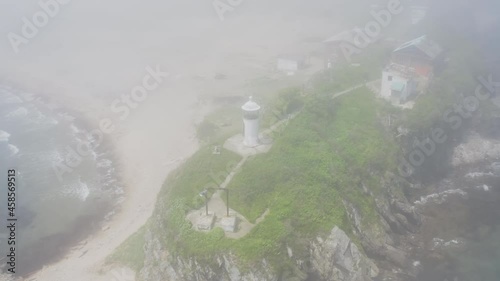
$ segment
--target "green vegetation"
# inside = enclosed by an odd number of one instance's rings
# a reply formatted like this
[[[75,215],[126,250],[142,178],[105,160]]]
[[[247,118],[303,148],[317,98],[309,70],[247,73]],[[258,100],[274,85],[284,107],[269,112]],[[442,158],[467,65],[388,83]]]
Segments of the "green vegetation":
[[[377,195],[382,191],[380,180],[388,170],[394,170],[398,147],[380,124],[380,116],[384,117],[388,110],[387,104],[376,99],[374,94],[364,87],[332,101],[333,94],[377,77],[378,70],[374,62],[364,67],[344,66],[339,69],[324,72],[311,81],[306,88],[289,88],[278,93],[272,100],[272,106],[264,110],[263,123],[266,127],[294,112],[301,111],[295,119],[291,120],[284,131],[274,137],[275,143],[270,152],[249,159],[230,184],[231,194],[231,206],[253,223],[269,209],[269,214],[246,236],[237,240],[226,238],[221,228],[207,233],[195,231],[186,217],[187,213],[203,206],[203,198],[198,195],[207,185],[220,184],[223,179],[240,160],[240,156],[224,150],[220,156],[211,154],[211,144],[219,144],[237,130],[241,130],[242,123],[234,125],[241,117],[239,109],[221,111],[210,116],[199,128],[198,134],[207,138],[207,145],[194,155],[179,169],[169,176],[160,194],[150,228],[162,241],[171,254],[187,258],[194,258],[211,265],[215,254],[231,252],[239,258],[242,266],[250,266],[264,257],[277,270],[285,269],[290,266],[283,256],[287,245],[293,246],[295,256],[307,255],[307,242],[319,235],[325,235],[337,224],[356,241],[344,207],[344,200],[354,205],[360,211],[363,227],[381,231],[373,197],[369,193]]]
[[[476,49],[468,42],[459,37],[438,30],[430,33],[444,49],[451,49],[445,53],[445,63],[441,66],[436,68],[435,75],[425,93],[417,97],[414,109],[395,112],[395,127],[402,127],[409,130],[409,134],[402,137],[400,145],[406,152],[406,157],[414,148],[415,140],[423,141],[431,136],[433,129],[439,128],[443,130],[448,140],[445,144],[437,145],[436,150],[431,156],[426,157],[424,165],[416,166],[411,181],[419,181],[426,184],[436,180],[445,175],[450,170],[449,159],[453,152],[454,145],[468,133],[470,128],[474,127],[477,129],[489,122],[490,118],[498,113],[488,100],[481,102],[478,110],[471,115],[472,118],[461,118],[462,123],[457,127],[451,127],[455,123],[450,121],[450,116],[459,116],[459,111],[464,108],[464,104],[469,96],[474,96],[476,87],[480,84],[476,77],[482,75],[487,77],[488,73],[481,66],[481,60]]]
[[[138,272],[143,267],[145,259],[144,245],[145,243],[144,236],[148,225],[145,225],[137,232],[131,236],[115,250],[115,252],[107,259],[107,263],[119,263],[124,265]]]
[[[251,221],[255,221],[266,209],[271,208],[271,213],[262,225],[274,218],[284,226],[290,226],[294,233],[307,236],[330,230],[336,224],[347,230],[351,227],[346,223],[342,198],[352,202],[362,211],[365,218],[373,218],[373,203],[370,198],[362,193],[361,184],[363,182],[376,193],[380,188],[374,181],[364,180],[370,178],[370,173],[381,172],[385,169],[394,167],[395,151],[390,139],[386,138],[377,125],[377,103],[373,94],[363,88],[336,100],[314,98],[297,118],[291,122],[282,136],[276,140],[275,146],[267,155],[260,155],[246,163],[239,175],[233,179],[230,188],[234,190],[232,201],[233,207]]]
[[[237,106],[229,107],[227,106],[209,115],[197,128],[197,137],[202,141],[208,144],[217,145],[222,145],[225,140],[240,131],[241,131],[242,121],[241,119],[242,115],[241,109]]]
[[[285,245],[290,244],[306,253],[306,243],[300,242],[328,232],[337,224],[348,233],[352,231],[345,212],[343,200],[349,201],[359,209],[365,223],[377,227],[378,223],[374,206],[374,199],[363,192],[362,184],[376,194],[382,189],[375,177],[394,167],[395,152],[397,148],[378,125],[378,115],[384,107],[367,88],[361,88],[350,94],[334,100],[323,91],[313,87],[312,95],[301,97],[297,89],[289,89],[278,95],[276,112],[289,113],[303,107],[302,112],[289,123],[285,131],[275,139],[275,144],[269,153],[250,158],[230,184],[231,194],[231,207],[253,222],[269,208],[269,215],[246,236],[237,240],[226,238],[220,228],[207,233],[196,232],[186,217],[187,212],[202,206],[204,200],[197,194],[214,181],[211,177],[220,178],[228,174],[230,170],[241,158],[227,151],[219,155],[212,155],[209,147],[202,148],[176,172],[171,175],[165,184],[156,209],[156,216],[161,218],[161,223],[155,224],[152,228],[164,242],[172,254],[187,257],[196,257],[210,264],[215,254],[229,251],[238,256],[243,265],[249,266],[264,256],[275,268],[285,268],[287,264],[282,255],[286,252]]]
[[[231,171],[232,169],[242,158],[234,153],[225,150],[219,155],[213,155],[210,147],[204,147],[196,153],[179,169],[171,174],[164,185],[158,200],[157,206],[155,212],[159,215],[164,226],[169,226],[164,228],[159,225],[155,225],[152,229],[157,233],[159,237],[164,237],[166,243],[171,251],[178,254],[201,257],[210,255],[218,250],[224,250],[225,247],[218,248],[224,235],[223,230],[217,229],[207,234],[197,232],[193,230],[190,222],[186,220],[186,212],[203,207],[204,199],[198,195],[208,186],[218,186]]]
[[[212,145],[221,144],[228,137],[241,130],[241,114],[239,107],[223,109],[209,116],[198,128],[198,135],[208,144],[196,153],[168,178],[159,196],[153,217],[155,222],[150,224],[149,229],[161,239],[170,254],[188,258],[194,257],[207,264],[214,264],[214,254],[231,252],[239,258],[242,267],[249,266],[265,257],[267,261],[279,271],[291,268],[284,256],[286,245],[293,246],[295,256],[307,256],[308,241],[319,235],[325,235],[337,224],[357,242],[345,210],[344,201],[349,202],[357,208],[361,216],[363,228],[382,232],[372,193],[376,196],[382,192],[381,179],[387,171],[395,169],[398,149],[391,136],[380,124],[380,119],[389,112],[387,104],[376,99],[374,94],[363,87],[334,100],[331,95],[378,77],[386,50],[373,48],[380,55],[364,57],[362,66],[345,65],[319,74],[303,87],[292,87],[266,97],[267,107],[263,108],[262,127],[268,127],[291,114],[300,110],[300,114],[289,122],[284,131],[274,135],[274,145],[269,153],[256,156],[248,160],[230,184],[231,194],[231,207],[246,217],[249,221],[254,222],[268,210],[268,215],[245,236],[238,240],[226,238],[222,229],[215,229],[207,233],[195,231],[186,217],[187,213],[203,206],[203,198],[198,195],[208,185],[219,185],[242,158],[224,149],[221,155],[212,155]]]
[[[197,127],[197,137],[206,144],[213,145],[221,145],[230,137],[242,132],[242,112],[240,106],[243,104],[237,104],[230,106],[225,106],[211,114]],[[301,89],[298,87],[291,87],[265,97],[258,97],[257,100],[263,100],[261,114],[261,127],[266,128],[287,117],[287,115],[298,111],[303,105],[301,98]]]
[[[316,96],[320,96],[324,95],[329,96],[332,94],[369,81],[371,80],[378,79],[380,75],[380,65],[383,65],[382,61],[376,60],[377,62],[367,60],[363,59],[364,63],[368,63],[358,67],[350,65],[342,65],[336,68],[320,73],[312,80],[314,91]],[[357,57],[357,59],[361,59],[363,57]],[[380,64],[375,66],[376,63]]]
[[[203,206],[204,199],[198,195],[208,185],[218,186],[242,157],[223,149],[221,155],[213,155],[211,149],[242,129],[240,107],[227,107],[209,116],[198,128],[198,137],[207,144],[168,178],[159,196],[152,223],[148,227],[162,242],[171,255],[197,260],[208,265],[215,263],[214,255],[230,252],[238,257],[242,267],[249,267],[264,258],[277,270],[290,268],[286,257],[286,245],[293,247],[295,256],[307,256],[307,243],[319,235],[325,235],[336,225],[348,233],[354,241],[359,241],[353,234],[352,224],[347,217],[344,201],[350,202],[359,212],[363,228],[372,230],[371,235],[383,231],[375,206],[375,198],[383,193],[382,179],[397,168],[401,145],[393,139],[393,131],[382,126],[380,120],[390,114],[395,115],[396,125],[411,129],[408,140],[427,135],[434,126],[449,129],[443,125],[442,114],[474,92],[476,84],[475,77],[481,73],[473,49],[457,39],[444,36],[449,43],[439,41],[445,48],[449,45],[459,46],[448,54],[448,63],[442,72],[438,72],[426,94],[419,97],[413,110],[401,110],[390,107],[386,102],[379,100],[365,86],[332,101],[332,95],[359,84],[379,78],[381,69],[389,55],[388,49],[378,43],[354,58],[361,66],[345,65],[320,73],[304,87],[292,87],[266,98],[267,107],[263,111],[262,126],[267,127],[291,114],[300,110],[300,114],[288,124],[284,131],[274,136],[274,145],[270,152],[249,159],[229,185],[231,192],[231,207],[254,223],[268,210],[268,215],[246,236],[238,240],[226,238],[223,231],[217,228],[207,233],[195,231],[185,215]],[[142,268],[144,237],[144,228],[119,248],[111,259],[137,269]],[[478,264],[464,259],[459,261],[465,275],[476,277],[482,271],[498,277],[498,263]],[[438,164],[426,165],[429,169],[438,170],[446,155],[439,150],[429,159]],[[487,253],[493,259],[499,257],[497,244]],[[487,250],[475,245],[470,251],[476,256]],[[492,117],[495,109],[485,103],[487,112],[481,116]],[[270,78],[253,83],[275,83]]]
[[[268,109],[263,112],[260,123],[263,128],[269,128],[274,124],[286,118],[290,114],[298,112],[303,106],[303,101],[301,96],[302,92],[301,88],[297,87],[291,87],[280,91],[278,94],[268,101],[271,105]]]
[[[161,192],[161,196],[168,195],[169,201],[176,202],[181,201],[190,209],[195,209],[200,207],[204,204],[204,199],[198,195],[208,186],[219,186],[235,165],[241,161],[242,157],[234,153],[225,150],[219,155],[213,155],[211,147],[204,147],[196,153],[179,169],[175,171],[170,175]]]
[[[420,133],[428,131],[434,126],[438,126],[444,128],[443,115],[447,110],[454,110],[454,104],[462,104],[467,96],[474,95],[475,89],[479,82],[476,78],[480,75],[488,75],[486,74],[480,58],[481,51],[469,41],[459,35],[451,33],[447,30],[437,29],[431,29],[430,37],[435,39],[438,44],[445,49],[450,50],[446,54],[447,61],[442,70],[438,69],[432,82],[426,94],[420,96],[417,100],[415,107],[410,111],[408,111],[405,117],[405,125],[412,130]],[[434,24],[436,27],[440,24]]]

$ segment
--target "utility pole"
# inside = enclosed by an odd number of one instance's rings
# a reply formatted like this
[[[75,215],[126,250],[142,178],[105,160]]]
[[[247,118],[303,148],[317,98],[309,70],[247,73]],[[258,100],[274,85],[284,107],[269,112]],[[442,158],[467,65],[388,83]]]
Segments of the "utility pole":
[[[227,217],[230,217],[229,210],[229,189],[225,188],[226,194],[226,201],[227,213]]]
[[[208,210],[208,198],[205,194],[206,209],[206,216],[208,216],[209,215]]]
[[[207,188],[199,194],[201,197],[205,197],[206,213],[207,217],[208,215],[208,190],[222,190],[226,192],[226,213],[227,217],[230,217],[229,198],[229,189],[227,188]]]
[[[208,216],[208,190],[206,189],[199,194],[200,196],[205,198],[206,212],[206,216]]]

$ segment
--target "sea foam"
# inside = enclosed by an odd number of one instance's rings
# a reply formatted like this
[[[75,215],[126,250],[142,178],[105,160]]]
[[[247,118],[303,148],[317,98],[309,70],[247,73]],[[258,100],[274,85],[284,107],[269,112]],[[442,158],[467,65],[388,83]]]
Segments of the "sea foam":
[[[13,156],[17,154],[18,154],[19,150],[19,148],[14,145],[10,144],[9,143],[8,147],[11,154],[11,156]]]
[[[22,118],[27,116],[28,114],[28,110],[24,107],[19,107],[19,108],[13,111],[9,112],[6,116],[8,118]]]
[[[86,200],[90,194],[90,190],[87,184],[81,181],[81,179],[76,182],[76,183],[66,187],[62,192],[65,195],[71,197],[80,199],[82,201],[86,201]]]
[[[2,130],[0,130],[0,141],[3,142],[8,142],[11,135],[8,133]]]
[[[441,204],[446,201],[447,198],[452,195],[458,195],[463,197],[468,196],[466,192],[460,189],[451,189],[453,190],[449,190],[442,192],[438,193],[434,193],[426,196],[421,197],[420,200],[413,202],[417,205],[426,205],[427,203],[432,202],[436,204]]]

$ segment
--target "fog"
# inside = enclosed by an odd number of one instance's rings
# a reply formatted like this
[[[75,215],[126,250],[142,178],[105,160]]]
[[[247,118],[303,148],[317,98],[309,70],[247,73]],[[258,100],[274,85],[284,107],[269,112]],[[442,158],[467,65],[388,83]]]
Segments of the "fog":
[[[0,12],[0,32],[5,35],[0,44],[1,78],[21,83],[29,79],[29,84],[45,91],[71,92],[75,94],[105,95],[118,91],[124,91],[132,87],[141,76],[145,65],[159,64],[173,73],[191,76],[233,70],[232,63],[237,63],[239,69],[248,68],[248,64],[264,64],[277,54],[301,51],[298,45],[301,39],[330,36],[356,25],[363,25],[363,19],[369,19],[370,5],[375,4],[385,5],[385,1],[359,1],[352,3],[345,1],[244,1],[235,8],[222,13],[226,19],[222,22],[212,2],[194,0],[188,1],[69,1],[60,7],[60,11],[26,44],[19,44],[20,52],[16,55],[6,35],[11,32],[21,35],[22,16],[31,20],[33,15],[41,9],[37,1],[2,0]],[[498,23],[498,19],[488,7],[499,4],[494,1],[438,1],[430,3],[436,8],[432,12],[454,31],[468,33],[480,30],[491,36],[495,34],[491,26]],[[242,60],[242,56],[255,56],[254,62]]]
[[[323,41],[343,32],[365,27],[373,18],[373,11],[386,10],[390,1],[395,1],[403,7],[403,13],[393,16],[370,46],[385,47],[385,52],[371,53],[372,49],[361,50],[361,56],[367,57],[390,53],[390,48],[426,34],[441,44],[445,51],[453,50],[456,44],[465,43],[480,56],[479,66],[500,77],[500,2],[496,0],[413,0],[358,0],[145,0],[0,0],[0,85],[16,93],[31,94],[41,98],[40,114],[71,114],[71,121],[54,121],[69,130],[75,124],[83,131],[102,130],[110,124],[117,128],[105,136],[97,155],[109,153],[120,190],[111,197],[120,201],[120,209],[104,225],[113,231],[101,231],[103,213],[96,221],[88,222],[96,215],[85,213],[90,207],[85,205],[81,214],[66,217],[50,207],[53,202],[41,196],[40,217],[55,217],[64,222],[81,219],[88,223],[87,231],[99,233],[84,243],[85,255],[77,251],[67,255],[63,250],[52,257],[52,261],[65,260],[50,266],[35,277],[41,281],[63,280],[75,272],[83,274],[74,281],[96,280],[110,280],[111,272],[97,278],[92,269],[146,222],[153,212],[157,197],[168,174],[194,154],[204,143],[198,139],[196,128],[202,120],[220,107],[214,100],[218,97],[246,98],[253,95],[263,100],[283,88],[306,84],[315,74],[325,72],[330,61]],[[76,242],[68,238],[62,248],[71,247],[83,237],[74,233],[86,227],[62,226],[56,232],[42,227],[45,222],[40,221],[31,231],[39,231],[47,243],[52,243],[60,237],[79,237]],[[277,58],[283,55],[299,55],[307,58],[307,68],[296,76],[280,73],[276,68]],[[410,24],[411,9],[415,6],[426,6],[428,11],[420,24]],[[130,104],[126,101],[132,91],[141,86],[147,88],[147,98]],[[73,171],[69,175],[91,191],[84,190],[84,200],[94,191],[83,175]],[[39,270],[48,263],[39,252],[35,264],[22,274]],[[44,7],[52,13],[42,27],[34,25],[38,15],[45,13]],[[50,171],[50,178],[59,187],[72,186],[63,181],[55,182],[57,177]],[[0,133],[12,124],[6,117],[0,125]],[[0,144],[14,145],[5,134],[1,134]],[[2,116],[12,116],[17,111],[6,106]],[[17,142],[29,144],[31,135],[23,135]],[[157,81],[151,89],[144,85],[146,79]],[[49,138],[52,131],[44,131],[39,134]],[[31,111],[31,102],[22,109]],[[55,165],[52,159],[42,166]],[[63,159],[68,155],[61,153],[57,158]],[[35,220],[37,211],[30,210]],[[350,60],[346,65],[357,67]],[[384,64],[376,69],[382,71]]]
[[[234,64],[234,57],[240,55],[256,55],[256,65],[281,52],[288,52],[301,36],[323,35],[322,31],[339,29],[334,23],[339,21],[325,16],[315,17],[314,12],[322,11],[323,7],[298,1],[272,4],[261,2],[244,3],[232,12],[227,12],[226,21],[221,21],[210,1],[107,1],[103,3],[98,1],[71,1],[60,8],[60,12],[27,43],[19,46],[20,54],[14,54],[9,40],[1,40],[2,77],[21,83],[25,79],[47,91],[71,92],[76,94],[101,96],[129,89],[141,78],[145,66],[158,64],[172,73],[191,76],[198,75],[204,76],[218,71],[224,72]],[[21,34],[22,16],[29,18],[40,9],[37,1],[2,1],[1,28],[2,35],[11,32]],[[242,69],[246,68],[245,61],[238,61]]]
[[[265,61],[262,57],[295,51],[294,46],[301,38],[332,35],[352,27],[348,19],[369,16],[371,1],[358,1],[354,3],[339,1],[244,1],[233,10],[224,13],[225,21],[221,21],[211,1],[116,1],[71,1],[61,6],[60,12],[27,43],[19,46],[20,52],[16,55],[6,35],[0,44],[1,77],[23,83],[23,79],[30,80],[29,84],[42,83],[42,89],[83,94],[104,95],[114,91],[124,91],[134,85],[146,65],[159,64],[177,74],[205,74],[230,68],[231,59],[242,54],[256,55],[261,62]],[[494,37],[492,26],[499,21],[490,8],[499,4],[494,1],[438,1],[431,4],[437,7],[432,12],[442,19],[442,23],[457,33],[479,31]],[[21,34],[22,16],[30,19],[40,8],[37,1],[25,1],[3,0],[0,5],[0,32],[5,35],[11,32]],[[240,68],[245,67],[244,62],[239,60]],[[377,3],[384,5],[384,0]],[[355,24],[363,25],[362,21]]]

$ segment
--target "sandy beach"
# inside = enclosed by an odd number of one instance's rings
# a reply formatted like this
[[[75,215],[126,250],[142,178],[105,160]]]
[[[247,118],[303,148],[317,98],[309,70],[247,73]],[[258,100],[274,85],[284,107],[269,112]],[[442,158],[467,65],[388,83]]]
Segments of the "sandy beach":
[[[198,144],[194,136],[194,128],[193,123],[198,116],[191,111],[179,104],[173,104],[169,107],[157,106],[173,98],[160,95],[155,102],[147,103],[121,130],[111,136],[116,140],[116,154],[122,166],[123,181],[126,185],[126,199],[122,204],[119,211],[110,221],[103,224],[103,230],[93,235],[81,243],[63,260],[46,268],[33,276],[33,280],[114,280],[116,272],[112,271],[100,275],[99,271],[106,258],[117,247],[144,224],[151,215],[155,204],[156,196],[169,172],[180,164],[187,157],[196,151]],[[179,117],[175,119],[160,113],[164,110],[169,111]],[[175,137],[171,135],[175,131]]]
[[[222,22],[210,6],[191,14],[193,18],[179,19],[161,14],[156,7],[130,3],[120,7],[120,13],[112,16],[104,10],[93,10],[94,5],[104,5],[96,1],[74,2],[70,4],[18,54],[14,55],[7,41],[0,43],[0,79],[14,85],[54,100],[68,108],[83,113],[88,122],[98,128],[101,120],[109,118],[117,129],[107,137],[115,146],[115,153],[125,186],[125,199],[116,215],[103,224],[103,230],[93,234],[74,248],[63,260],[48,266],[26,280],[51,281],[115,281],[122,268],[101,268],[105,260],[115,249],[146,222],[152,213],[158,192],[169,173],[199,148],[195,127],[213,108],[209,101],[215,96],[253,95],[250,84],[257,79],[274,75],[276,59],[280,54],[299,53],[307,54],[318,47],[305,39],[326,37],[340,30],[328,19],[309,19],[277,18],[273,15],[262,16],[260,21],[241,15]],[[132,89],[142,83],[148,67],[170,73],[136,108],[132,108],[126,118],[121,118],[112,108],[113,102],[130,93]],[[22,14],[9,14],[13,24],[0,30],[4,32],[16,27]],[[130,15],[148,15],[147,20],[135,22]],[[225,80],[213,79],[218,73],[228,76]],[[121,5],[121,1],[111,1],[110,6]],[[193,8],[186,4],[185,12]],[[34,3],[30,10],[37,11]],[[174,15],[178,10],[169,13]]]

